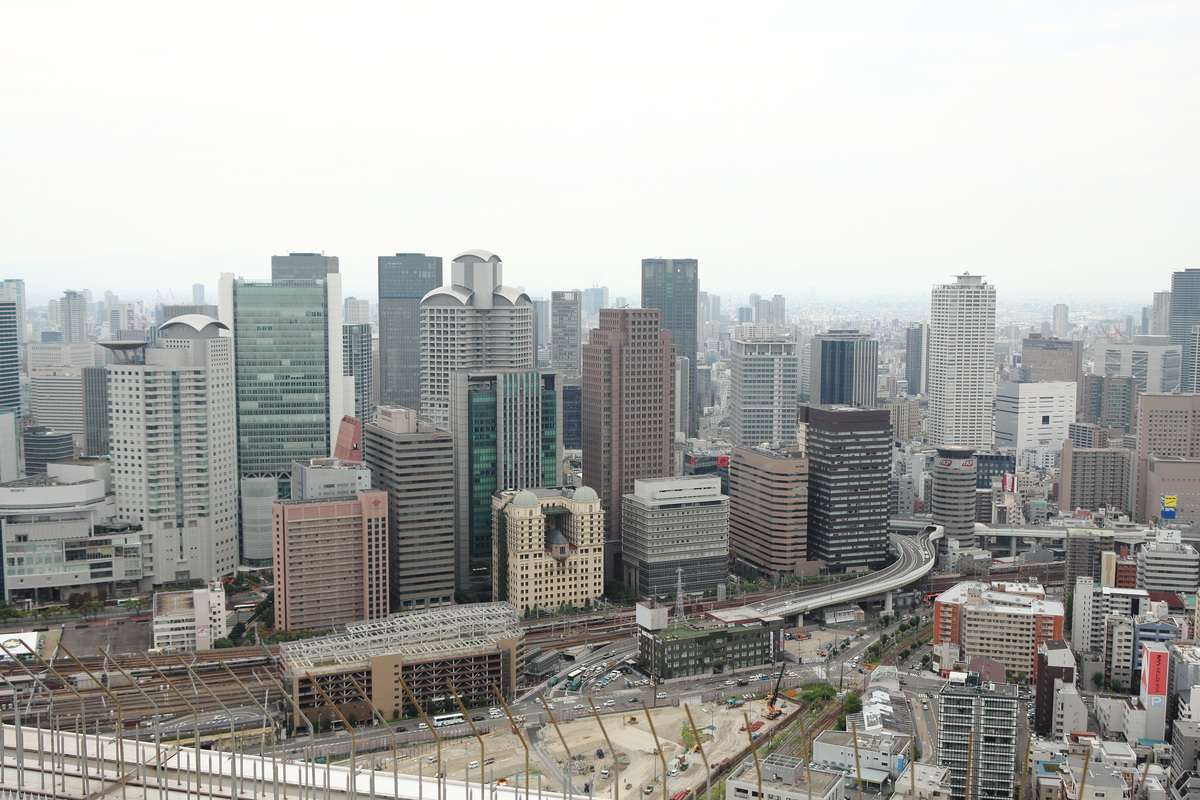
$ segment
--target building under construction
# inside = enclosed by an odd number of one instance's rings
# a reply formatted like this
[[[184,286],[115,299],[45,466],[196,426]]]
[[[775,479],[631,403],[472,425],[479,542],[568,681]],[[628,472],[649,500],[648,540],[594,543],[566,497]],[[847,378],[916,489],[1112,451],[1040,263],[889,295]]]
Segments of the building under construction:
[[[336,704],[343,714],[365,718],[372,714],[365,698],[387,718],[404,717],[417,713],[403,689],[402,679],[426,713],[459,710],[450,689],[451,685],[466,707],[495,703],[494,686],[507,696],[512,694],[523,671],[524,642],[517,609],[506,602],[458,606],[401,614],[348,626],[344,633],[280,645],[280,667],[287,687],[309,721],[331,721],[337,717],[328,703]]]

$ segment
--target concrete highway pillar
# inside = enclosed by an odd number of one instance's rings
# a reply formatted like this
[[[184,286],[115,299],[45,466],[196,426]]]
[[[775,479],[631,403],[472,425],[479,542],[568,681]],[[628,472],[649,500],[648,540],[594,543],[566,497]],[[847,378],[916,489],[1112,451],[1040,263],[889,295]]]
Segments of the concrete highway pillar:
[[[888,591],[885,595],[884,608],[884,612],[889,614],[893,611],[894,591]]]

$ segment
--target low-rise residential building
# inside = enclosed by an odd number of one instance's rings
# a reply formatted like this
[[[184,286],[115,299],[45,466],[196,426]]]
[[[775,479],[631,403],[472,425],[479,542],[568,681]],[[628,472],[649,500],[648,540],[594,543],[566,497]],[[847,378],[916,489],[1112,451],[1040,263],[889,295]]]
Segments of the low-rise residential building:
[[[758,771],[749,760],[736,768],[726,781],[726,796],[739,800],[760,799],[758,775],[762,775],[761,790],[768,796],[762,800],[840,800],[844,795],[845,779],[842,773],[809,768],[803,759],[776,753],[772,753],[761,761]]]
[[[1035,718],[1033,728],[1040,735],[1051,735],[1056,712],[1055,699],[1061,685],[1073,685],[1077,679],[1077,664],[1074,656],[1064,640],[1059,639],[1046,642],[1039,646],[1037,653],[1037,663],[1034,676],[1035,688]]]
[[[1072,683],[1064,683],[1062,679],[1054,679],[1054,691],[1049,734],[1053,739],[1060,740],[1076,731],[1087,730],[1088,710],[1076,686]]]
[[[883,786],[888,780],[897,776],[910,756],[911,736],[892,732],[839,731],[830,729],[820,733],[812,744],[812,760],[822,768],[833,768],[848,773],[853,781],[856,775],[862,776],[864,786]]]
[[[1009,670],[1030,676],[1034,674],[1037,649],[1043,642],[1063,638],[1063,603],[1046,599],[1044,587],[1033,584],[965,581],[938,595],[934,605],[934,644],[953,643],[961,646],[963,658],[968,661],[979,656],[995,659]]]
[[[163,652],[192,652],[212,649],[217,640],[226,637],[228,633],[226,595],[223,584],[212,581],[206,588],[183,591],[157,593],[154,597],[152,632],[153,647]]]
[[[1130,778],[1130,774],[1111,764],[1093,759],[1068,756],[1065,763],[1058,771],[1061,783],[1061,797],[1065,800],[1131,800],[1133,793]]]
[[[1144,589],[1124,589],[1100,585],[1094,578],[1081,576],[1076,579],[1074,591],[1071,640],[1074,650],[1079,653],[1095,653],[1103,651],[1106,634],[1105,620],[1109,615],[1143,616],[1149,611],[1150,597]]]
[[[894,785],[895,791],[891,800],[952,800],[953,790],[950,769],[938,765],[915,761],[909,762]]]
[[[1138,587],[1148,591],[1168,592],[1194,595],[1200,586],[1200,554],[1195,547],[1182,541],[1180,530],[1158,530],[1154,541],[1145,543],[1137,552],[1137,575]]]

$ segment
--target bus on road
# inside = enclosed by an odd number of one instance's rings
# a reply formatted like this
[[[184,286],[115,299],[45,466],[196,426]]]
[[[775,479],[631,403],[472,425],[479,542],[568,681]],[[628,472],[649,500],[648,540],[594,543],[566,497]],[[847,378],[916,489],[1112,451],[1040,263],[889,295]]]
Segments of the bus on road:
[[[465,723],[465,716],[461,713],[448,714],[433,717],[434,727],[445,727]]]

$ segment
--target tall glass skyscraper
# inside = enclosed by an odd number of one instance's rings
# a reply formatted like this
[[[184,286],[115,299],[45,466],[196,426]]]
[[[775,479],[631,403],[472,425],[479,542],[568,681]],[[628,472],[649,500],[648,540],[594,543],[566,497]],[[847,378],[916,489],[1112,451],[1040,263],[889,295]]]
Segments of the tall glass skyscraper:
[[[321,279],[246,280],[222,273],[220,285],[221,318],[233,330],[238,421],[238,458],[242,489],[242,562],[252,566],[270,565],[273,551],[271,501],[289,498],[292,461],[329,456],[340,419],[351,410],[345,406],[353,378],[343,375],[341,275],[333,271]]]
[[[873,407],[876,403],[878,372],[878,343],[871,335],[854,330],[831,330],[812,337],[810,356],[810,395],[812,405],[834,404],[861,407]]]
[[[342,325],[344,374],[354,379],[354,405],[348,412],[363,423],[373,420],[375,391],[372,352],[372,326],[368,323],[361,324],[346,324]]]
[[[420,375],[420,301],[426,294],[442,285],[442,258],[418,253],[399,253],[394,256],[378,256],[379,335],[380,357],[380,404],[417,409],[421,408]]]
[[[642,307],[660,309],[660,327],[670,333],[678,355],[689,358],[689,364],[686,431],[690,437],[698,433],[696,390],[696,358],[699,292],[698,285],[698,261],[694,259],[642,259]]]
[[[1191,268],[1173,273],[1170,297],[1169,327],[1171,343],[1180,346],[1182,351],[1180,382],[1179,389],[1183,392],[1200,392],[1200,268]]]
[[[493,555],[492,494],[498,490],[534,488],[558,485],[563,446],[561,436],[562,403],[559,373],[549,371],[525,370],[473,371],[459,370],[451,374],[451,424],[454,435],[456,485],[456,588],[478,591],[490,581]]]
[[[21,403],[19,380],[19,337],[18,304],[14,301],[0,301],[0,409],[19,411]]]

